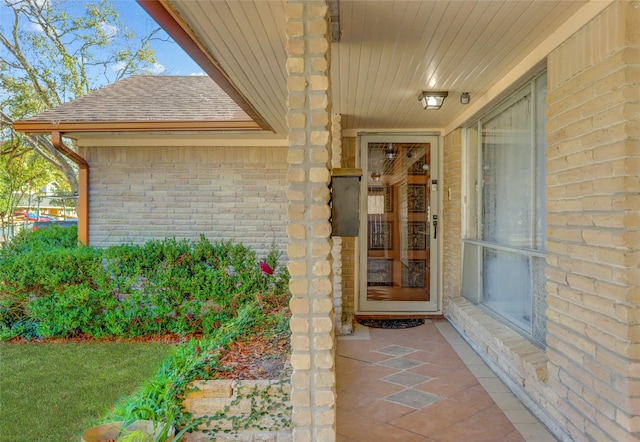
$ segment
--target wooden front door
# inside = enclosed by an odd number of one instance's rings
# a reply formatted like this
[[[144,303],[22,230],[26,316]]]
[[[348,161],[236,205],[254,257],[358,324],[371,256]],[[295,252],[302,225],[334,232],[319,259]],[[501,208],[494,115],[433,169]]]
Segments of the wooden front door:
[[[434,312],[438,310],[437,281],[437,247],[438,234],[437,193],[438,189],[436,137],[403,136],[364,136],[360,141],[363,175],[363,186],[362,217],[360,245],[361,286],[358,313],[405,314]]]

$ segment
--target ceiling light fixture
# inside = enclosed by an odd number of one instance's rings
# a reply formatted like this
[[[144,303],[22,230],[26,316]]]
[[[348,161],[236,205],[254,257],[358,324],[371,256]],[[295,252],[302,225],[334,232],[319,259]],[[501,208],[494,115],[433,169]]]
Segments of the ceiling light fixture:
[[[448,96],[448,92],[444,91],[442,92],[424,91],[419,94],[418,100],[422,103],[423,109],[427,110],[431,109],[436,110],[440,109],[443,103],[444,99]]]
[[[460,97],[460,103],[464,105],[469,104],[470,102],[470,94],[467,92],[463,92]]]
[[[394,150],[393,145],[392,143],[389,143],[387,148],[385,152],[385,158],[388,160],[394,161],[397,157],[397,152]]]

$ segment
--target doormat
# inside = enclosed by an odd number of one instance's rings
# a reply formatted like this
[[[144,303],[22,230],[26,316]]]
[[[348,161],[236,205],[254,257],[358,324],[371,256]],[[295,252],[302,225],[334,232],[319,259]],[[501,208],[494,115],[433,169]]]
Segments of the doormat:
[[[362,325],[372,328],[393,329],[401,329],[414,327],[419,326],[425,323],[424,318],[404,318],[402,319],[357,319],[357,322]]]

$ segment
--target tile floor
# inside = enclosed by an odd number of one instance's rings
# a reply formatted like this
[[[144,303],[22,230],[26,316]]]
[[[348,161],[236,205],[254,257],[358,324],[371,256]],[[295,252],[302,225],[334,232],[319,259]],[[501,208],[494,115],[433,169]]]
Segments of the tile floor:
[[[521,441],[532,442],[552,442],[556,440],[490,370],[446,320],[427,320],[423,326],[405,329],[375,329],[357,325],[355,334],[338,338],[337,359],[337,441],[355,441],[378,442],[394,441],[471,442]]]

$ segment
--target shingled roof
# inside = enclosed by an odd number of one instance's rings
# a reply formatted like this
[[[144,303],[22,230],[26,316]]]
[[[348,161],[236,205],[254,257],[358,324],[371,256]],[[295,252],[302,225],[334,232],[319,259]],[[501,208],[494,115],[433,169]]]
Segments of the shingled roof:
[[[159,76],[141,75],[126,78],[85,95],[77,99],[14,124],[15,129],[23,132],[72,131],[132,130],[198,130],[260,129],[256,123],[217,85],[208,76]]]

